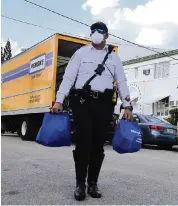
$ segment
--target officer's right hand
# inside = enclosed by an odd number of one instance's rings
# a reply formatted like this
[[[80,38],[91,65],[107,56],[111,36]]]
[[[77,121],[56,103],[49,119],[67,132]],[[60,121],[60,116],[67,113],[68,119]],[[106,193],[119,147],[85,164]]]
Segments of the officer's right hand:
[[[62,105],[63,104],[59,103],[56,102],[51,109],[51,111],[54,115],[54,113],[58,113],[59,110],[62,109]]]
[[[134,120],[133,119],[133,114],[131,110],[129,109],[125,109],[124,112],[124,118],[130,121]]]

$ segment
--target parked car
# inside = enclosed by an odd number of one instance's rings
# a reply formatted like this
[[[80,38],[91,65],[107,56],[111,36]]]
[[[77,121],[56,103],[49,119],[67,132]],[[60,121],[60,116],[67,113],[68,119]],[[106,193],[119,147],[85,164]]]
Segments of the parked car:
[[[152,144],[157,145],[165,149],[171,149],[173,145],[178,145],[178,134],[177,127],[169,123],[166,123],[163,119],[162,121],[159,117],[152,115],[148,115],[134,114],[134,121],[137,121],[140,126],[141,130],[143,144]]]
[[[140,126],[142,136],[143,144],[152,144],[157,145],[165,149],[171,149],[173,145],[178,145],[178,137],[177,130],[176,126],[172,125],[169,123],[153,115],[144,115],[136,113],[134,115],[134,121],[137,121]],[[106,141],[112,142],[112,138],[113,138],[116,126],[118,121],[119,115],[113,113],[113,117],[111,122],[110,123],[109,133],[108,133]],[[71,117],[72,137],[72,142],[75,143],[76,139],[75,126],[72,115],[72,112],[70,108],[67,100],[66,99],[65,105],[65,109],[69,112]]]

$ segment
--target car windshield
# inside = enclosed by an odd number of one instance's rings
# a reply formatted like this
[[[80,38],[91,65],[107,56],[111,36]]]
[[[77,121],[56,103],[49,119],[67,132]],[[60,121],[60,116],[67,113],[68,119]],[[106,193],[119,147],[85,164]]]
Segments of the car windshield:
[[[144,115],[145,119],[150,122],[159,123],[166,123],[164,121],[155,116],[149,115]]]

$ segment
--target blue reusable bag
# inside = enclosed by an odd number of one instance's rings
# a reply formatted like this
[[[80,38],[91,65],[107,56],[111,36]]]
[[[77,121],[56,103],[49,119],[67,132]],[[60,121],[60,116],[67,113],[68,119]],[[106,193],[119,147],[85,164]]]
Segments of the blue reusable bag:
[[[126,120],[120,119],[114,135],[112,142],[113,149],[118,153],[122,154],[127,153],[131,153],[139,151],[141,149],[142,141],[141,135],[140,128],[137,122],[133,122]]]
[[[70,146],[71,144],[71,130],[70,117],[69,113],[60,111],[57,114],[45,113],[42,125],[40,129],[36,138],[36,142],[45,146],[51,147],[55,147]]]

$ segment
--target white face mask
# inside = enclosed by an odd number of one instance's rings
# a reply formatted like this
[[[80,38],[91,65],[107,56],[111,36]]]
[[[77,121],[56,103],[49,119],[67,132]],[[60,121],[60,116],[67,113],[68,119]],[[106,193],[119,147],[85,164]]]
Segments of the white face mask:
[[[101,34],[97,32],[99,31],[95,31],[91,36],[91,39],[94,44],[99,44],[104,40],[104,36]]]

